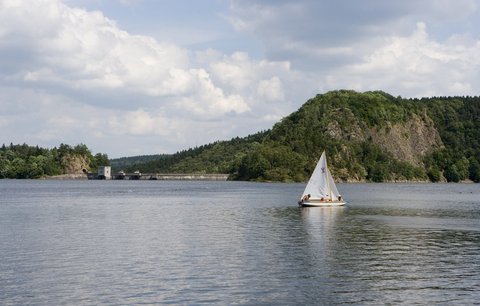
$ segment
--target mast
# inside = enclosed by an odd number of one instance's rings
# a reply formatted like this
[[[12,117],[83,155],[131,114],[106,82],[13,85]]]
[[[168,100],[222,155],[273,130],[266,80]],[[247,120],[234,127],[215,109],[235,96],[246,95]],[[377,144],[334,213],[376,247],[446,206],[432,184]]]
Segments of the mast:
[[[326,179],[327,187],[327,191],[329,194],[330,199],[332,202],[332,192],[331,192],[329,176],[330,173],[328,169],[328,163],[327,165],[326,155],[325,157],[325,168]],[[325,154],[325,151],[322,153]]]

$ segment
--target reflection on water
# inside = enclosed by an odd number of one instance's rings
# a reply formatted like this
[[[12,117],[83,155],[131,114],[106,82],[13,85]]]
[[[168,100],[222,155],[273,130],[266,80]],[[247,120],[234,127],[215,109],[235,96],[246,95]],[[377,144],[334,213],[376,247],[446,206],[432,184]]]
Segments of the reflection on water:
[[[480,193],[478,185],[390,184],[355,184],[338,186],[349,202],[345,207],[297,207],[296,200],[303,189],[303,184],[261,184],[233,182],[106,182],[0,181],[0,254],[0,304],[35,305],[68,304],[80,305],[103,304],[314,304],[475,304],[480,298]]]
[[[301,210],[302,217],[304,224],[310,227],[316,228],[320,226],[324,228],[330,229],[334,228],[335,223],[338,218],[343,214],[346,208],[345,206],[340,206],[338,207],[321,207],[320,209],[317,207],[302,207]]]

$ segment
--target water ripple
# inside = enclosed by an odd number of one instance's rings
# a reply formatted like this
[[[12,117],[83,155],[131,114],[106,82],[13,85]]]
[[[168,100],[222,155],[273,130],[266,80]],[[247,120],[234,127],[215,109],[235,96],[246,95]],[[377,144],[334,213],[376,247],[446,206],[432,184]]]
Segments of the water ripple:
[[[247,304],[252,305],[333,304],[476,304],[480,298],[480,192],[472,185],[411,185],[359,184],[338,186],[349,203],[348,207],[313,208],[298,208],[295,200],[303,188],[302,184],[265,184],[221,182],[72,182],[6,181],[0,185],[0,253],[0,303],[5,305],[180,304]]]

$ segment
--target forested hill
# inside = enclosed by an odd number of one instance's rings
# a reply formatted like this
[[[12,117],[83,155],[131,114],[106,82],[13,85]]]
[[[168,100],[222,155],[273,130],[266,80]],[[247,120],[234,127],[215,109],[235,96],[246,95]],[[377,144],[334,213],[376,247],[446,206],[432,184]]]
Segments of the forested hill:
[[[327,151],[327,156],[334,178],[343,181],[451,181],[456,182],[468,179],[480,182],[480,97],[437,97],[417,99],[402,99],[380,91],[360,93],[354,91],[340,90],[319,95],[307,101],[299,110],[284,118],[269,130],[243,138],[235,138],[229,141],[221,141],[167,156],[135,166],[127,171],[139,170],[143,172],[177,172],[228,173],[233,180],[302,181],[307,180],[323,150]]]

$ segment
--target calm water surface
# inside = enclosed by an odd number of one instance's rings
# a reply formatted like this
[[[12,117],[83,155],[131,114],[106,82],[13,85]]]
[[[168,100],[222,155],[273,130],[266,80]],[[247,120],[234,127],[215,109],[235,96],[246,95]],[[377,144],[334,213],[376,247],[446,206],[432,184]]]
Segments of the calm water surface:
[[[220,305],[243,304],[363,304],[474,304],[480,302],[480,184],[339,184],[339,189],[348,203],[347,207],[327,208],[298,208],[296,202],[304,188],[304,184],[268,184],[236,182],[123,181],[76,181],[0,180],[0,305],[47,305],[216,304]]]

